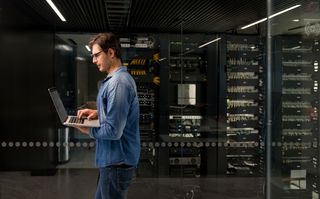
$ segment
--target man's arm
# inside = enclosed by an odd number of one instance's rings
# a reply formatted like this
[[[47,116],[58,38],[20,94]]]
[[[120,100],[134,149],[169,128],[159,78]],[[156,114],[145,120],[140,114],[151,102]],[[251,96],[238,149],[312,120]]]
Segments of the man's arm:
[[[128,85],[120,80],[113,82],[112,89],[109,90],[106,102],[107,102],[106,108],[106,118],[103,122],[100,127],[95,128],[91,128],[90,132],[90,136],[96,139],[100,139],[117,140],[121,137],[127,121],[127,118],[130,107],[131,94]]]

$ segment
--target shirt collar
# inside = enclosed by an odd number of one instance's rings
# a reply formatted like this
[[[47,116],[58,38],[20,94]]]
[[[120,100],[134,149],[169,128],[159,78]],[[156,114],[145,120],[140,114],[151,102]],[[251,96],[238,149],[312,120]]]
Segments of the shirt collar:
[[[112,79],[112,76],[123,71],[127,71],[127,68],[124,66],[120,66],[118,69],[107,75],[107,77],[102,81],[104,82],[110,79],[111,77]]]

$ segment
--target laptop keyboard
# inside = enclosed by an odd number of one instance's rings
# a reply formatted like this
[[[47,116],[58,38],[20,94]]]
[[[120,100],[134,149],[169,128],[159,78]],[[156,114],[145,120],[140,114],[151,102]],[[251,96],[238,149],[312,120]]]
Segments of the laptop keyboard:
[[[69,122],[70,123],[74,123],[83,124],[84,123],[84,119],[79,119],[79,118],[75,116],[71,116]]]

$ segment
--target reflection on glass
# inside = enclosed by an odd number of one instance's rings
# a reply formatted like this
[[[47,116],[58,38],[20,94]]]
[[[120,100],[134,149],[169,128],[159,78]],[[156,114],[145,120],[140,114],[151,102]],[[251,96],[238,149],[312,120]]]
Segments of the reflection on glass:
[[[271,157],[274,162],[271,167],[271,185],[277,184],[281,186],[272,186],[269,195],[273,198],[297,198],[297,197],[314,199],[319,198],[319,164],[318,166],[319,153],[318,146],[319,138],[318,134],[319,130],[319,100],[318,87],[319,77],[318,66],[320,54],[319,47],[319,2],[315,1],[300,1],[300,4],[288,12],[274,17],[268,22],[271,26],[271,32],[272,54],[270,55],[272,60],[272,79],[274,80],[272,90],[273,123],[272,132],[272,141],[281,142],[281,147],[273,147]],[[280,6],[276,1],[272,1],[272,10],[280,10]],[[293,2],[291,6],[295,6]]]

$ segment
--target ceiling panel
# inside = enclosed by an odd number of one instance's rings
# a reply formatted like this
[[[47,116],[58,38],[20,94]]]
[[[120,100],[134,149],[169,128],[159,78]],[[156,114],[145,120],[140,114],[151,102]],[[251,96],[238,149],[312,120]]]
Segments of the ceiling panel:
[[[182,28],[184,33],[211,33],[236,32],[242,26],[266,17],[266,0],[162,0],[155,1],[149,0],[52,0],[57,7],[66,19],[66,22],[62,22],[50,7],[45,0],[10,0],[14,6],[10,9],[20,9],[25,13],[35,12],[31,17],[35,21],[40,21],[38,28],[50,26],[57,32],[92,32],[111,31],[120,33],[129,32],[157,32],[180,33]],[[276,12],[301,2],[301,0],[273,0],[273,12]]]
[[[185,32],[222,32],[236,28],[240,25],[256,20],[265,14],[265,0],[257,0],[253,1],[245,0],[221,0],[217,1],[207,0],[161,0],[157,1],[143,0],[56,0],[52,0],[68,22],[62,22],[51,9],[45,0],[23,0],[27,6],[26,9],[32,9],[41,17],[54,27],[56,31],[91,32],[107,31],[124,32],[128,31],[143,32],[180,32],[182,27]]]

